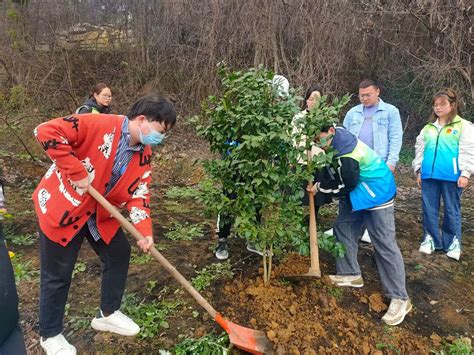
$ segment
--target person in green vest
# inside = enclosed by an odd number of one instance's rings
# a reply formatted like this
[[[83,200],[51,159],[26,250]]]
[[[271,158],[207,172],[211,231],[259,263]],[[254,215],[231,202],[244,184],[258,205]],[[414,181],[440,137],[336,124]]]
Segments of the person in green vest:
[[[75,112],[76,114],[91,113],[103,114],[107,114],[111,112],[110,106],[112,99],[112,93],[110,88],[104,83],[97,83],[92,90],[92,92],[84,104],[77,108]]]
[[[358,240],[365,225],[368,229],[374,249],[377,268],[385,294],[391,301],[388,310],[381,320],[390,325],[397,325],[403,322],[406,315],[413,308],[406,291],[404,262],[395,237],[394,204],[394,198],[396,194],[396,187],[393,174],[385,162],[368,146],[345,128],[332,126],[322,127],[320,135],[315,139],[324,150],[331,146],[336,152],[334,164],[326,169],[327,173],[316,182],[310,190],[314,193],[328,194],[339,198],[339,204],[338,215],[333,227],[336,239],[344,245],[346,251],[344,256],[336,258],[336,266],[337,274],[329,276],[331,282],[338,286],[363,287],[363,281],[360,268],[357,260],[358,250]]]
[[[467,187],[471,174],[474,170],[474,125],[459,116],[459,97],[453,89],[445,89],[435,94],[432,103],[432,121],[425,126],[417,138],[415,147],[416,153],[412,166],[417,177],[417,181],[422,193],[423,227],[423,239],[419,249],[421,253],[429,254],[437,250],[446,252],[448,257],[456,260],[460,260],[461,250],[461,196],[463,189]],[[439,214],[441,197],[444,204],[444,216],[440,236],[439,225]]]

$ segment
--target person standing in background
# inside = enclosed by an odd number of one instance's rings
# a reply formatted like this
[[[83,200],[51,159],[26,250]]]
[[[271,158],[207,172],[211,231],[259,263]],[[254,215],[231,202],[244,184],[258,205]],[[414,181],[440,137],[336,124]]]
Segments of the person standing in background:
[[[386,163],[393,174],[399,159],[399,154],[402,144],[403,132],[400,114],[398,109],[394,106],[383,101],[380,97],[380,90],[379,85],[373,80],[369,79],[365,79],[360,82],[358,96],[361,103],[349,110],[344,118],[343,125],[346,129],[371,148]],[[361,241],[370,242],[370,237],[365,229]]]
[[[463,189],[468,186],[470,176],[474,169],[474,125],[459,116],[459,99],[455,91],[451,89],[445,89],[435,94],[432,101],[432,121],[423,128],[416,140],[415,151],[415,158],[412,164],[422,195],[423,225],[423,239],[419,249],[421,253],[430,254],[436,250],[444,251],[449,258],[459,261],[461,254],[461,196]],[[441,197],[443,199],[444,211],[441,235],[439,229],[439,217]]]
[[[88,113],[107,114],[111,112],[110,105],[112,99],[112,95],[111,90],[105,83],[97,83],[93,89],[89,97],[82,106],[80,106],[74,113],[78,114]]]

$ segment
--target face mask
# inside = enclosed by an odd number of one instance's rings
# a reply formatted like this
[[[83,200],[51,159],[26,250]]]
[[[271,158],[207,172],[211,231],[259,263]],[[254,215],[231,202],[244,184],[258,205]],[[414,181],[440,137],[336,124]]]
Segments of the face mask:
[[[152,129],[148,121],[147,122],[151,132],[147,135],[143,135],[141,130],[139,126],[139,136],[140,142],[144,145],[160,145],[165,137],[165,134],[159,132]]]

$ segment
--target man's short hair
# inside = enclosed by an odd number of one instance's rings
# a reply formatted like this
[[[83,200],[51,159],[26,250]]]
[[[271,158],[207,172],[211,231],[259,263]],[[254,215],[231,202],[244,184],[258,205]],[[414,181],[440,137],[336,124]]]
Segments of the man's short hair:
[[[148,120],[163,123],[168,127],[173,127],[176,122],[176,112],[174,106],[171,101],[162,96],[155,94],[150,94],[140,98],[133,104],[128,113],[127,116],[130,120],[134,120],[138,116],[142,115],[146,116]]]
[[[324,125],[320,130],[321,133],[328,133],[330,128],[338,128],[338,127],[342,128],[344,127],[340,124],[338,123],[334,123],[332,124]]]
[[[374,86],[377,90],[379,87],[378,83],[374,80],[370,79],[364,79],[360,82],[359,87],[359,89],[367,88],[371,86]]]

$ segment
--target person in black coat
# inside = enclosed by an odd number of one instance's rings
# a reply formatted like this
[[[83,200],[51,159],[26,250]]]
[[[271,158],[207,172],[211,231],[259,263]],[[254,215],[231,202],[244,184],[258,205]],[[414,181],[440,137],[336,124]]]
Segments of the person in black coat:
[[[26,354],[25,345],[21,328],[19,324],[18,297],[16,290],[14,274],[7,249],[3,233],[3,227],[0,222],[0,316],[0,355],[21,355]],[[0,221],[6,212],[4,205],[3,183],[0,180]]]
[[[104,83],[98,83],[93,89],[91,94],[84,104],[78,108],[75,113],[79,114],[88,113],[106,114],[110,113],[110,105],[112,98],[112,94],[110,88]]]

